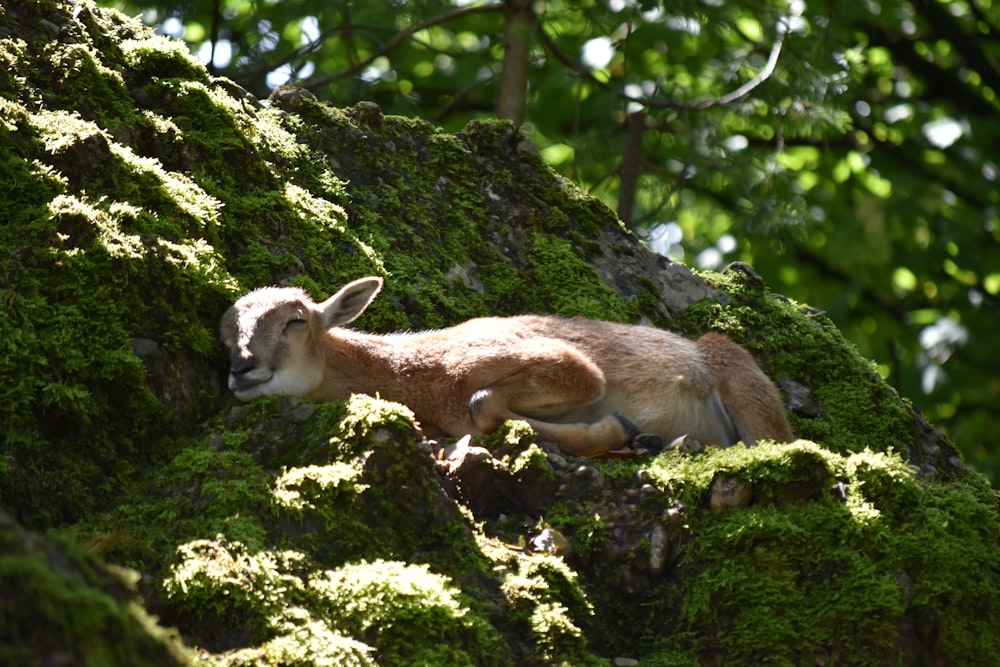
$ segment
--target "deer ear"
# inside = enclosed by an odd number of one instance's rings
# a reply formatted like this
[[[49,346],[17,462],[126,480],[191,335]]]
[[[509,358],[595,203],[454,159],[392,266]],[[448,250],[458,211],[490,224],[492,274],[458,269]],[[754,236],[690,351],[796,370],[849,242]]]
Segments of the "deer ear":
[[[382,277],[365,277],[346,285],[335,294],[317,306],[317,313],[324,328],[327,329],[348,323],[357,318],[369,305],[381,289],[383,282]]]

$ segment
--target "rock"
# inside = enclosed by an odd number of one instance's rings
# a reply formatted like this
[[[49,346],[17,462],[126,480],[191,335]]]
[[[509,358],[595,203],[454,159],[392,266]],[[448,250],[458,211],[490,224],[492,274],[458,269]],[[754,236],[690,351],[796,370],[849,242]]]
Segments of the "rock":
[[[269,100],[273,106],[288,112],[293,112],[299,110],[306,101],[315,101],[315,97],[309,90],[286,86],[282,86],[275,89],[270,95]]]
[[[498,477],[502,474],[502,470],[489,451],[482,447],[469,446],[467,437],[464,446],[458,446],[446,455],[447,475],[455,482],[462,500],[474,508],[488,501]]]
[[[678,525],[682,522],[686,508],[686,506],[681,501],[676,501],[666,512],[671,525]]]
[[[808,387],[783,375],[779,380],[779,386],[786,396],[786,407],[799,416],[811,419],[820,418],[823,414],[823,410],[813,397]]]
[[[532,538],[529,543],[531,550],[535,552],[546,553],[551,555],[566,556],[571,555],[572,551],[572,545],[561,532],[550,527],[546,527],[537,535]]]
[[[667,542],[667,536],[666,532],[662,526],[658,524],[653,527],[650,536],[649,573],[656,578],[662,574],[666,560],[668,547]]]
[[[134,354],[141,359],[150,359],[156,356],[159,352],[159,345],[156,341],[146,338],[137,337],[129,340]]]
[[[3,623],[3,638],[0,644],[0,664],[65,666],[101,663],[110,667],[184,667],[191,664],[177,635],[158,627],[143,608],[138,590],[139,574],[126,568],[105,566],[92,551],[57,537],[33,533],[25,529],[8,514],[0,509],[0,619]],[[130,539],[126,530],[101,537],[110,542]],[[90,543],[95,547],[102,541],[96,536]]]
[[[713,480],[710,491],[709,507],[714,512],[736,508],[749,506],[752,496],[752,489],[750,485],[735,476],[719,475]]]

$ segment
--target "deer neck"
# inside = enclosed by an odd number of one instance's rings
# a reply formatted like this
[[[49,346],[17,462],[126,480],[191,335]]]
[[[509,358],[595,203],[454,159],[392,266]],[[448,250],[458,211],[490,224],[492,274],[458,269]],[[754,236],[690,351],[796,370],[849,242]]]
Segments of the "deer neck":
[[[402,335],[381,336],[345,329],[334,329],[327,333],[326,365],[324,382],[312,398],[316,400],[344,400],[355,392],[373,396],[378,395],[387,400],[405,402],[409,399],[410,379],[414,365],[411,353],[405,343],[408,336]]]

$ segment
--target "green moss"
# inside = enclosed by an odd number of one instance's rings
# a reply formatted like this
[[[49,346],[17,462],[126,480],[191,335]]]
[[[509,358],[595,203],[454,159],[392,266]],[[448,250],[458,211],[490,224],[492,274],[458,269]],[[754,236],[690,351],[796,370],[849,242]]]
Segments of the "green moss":
[[[278,626],[285,632],[257,647],[241,649],[222,656],[213,662],[221,667],[264,667],[272,665],[281,665],[287,667],[373,667],[377,665],[372,656],[374,648],[330,629],[326,622],[313,618],[309,612],[302,608],[292,608],[284,611]]]
[[[254,118],[175,45],[113,15],[86,7],[82,24],[74,24],[74,44],[46,40],[46,53],[36,56],[12,40],[4,40],[3,54],[25,73],[10,97],[4,97],[3,166],[10,183],[4,197],[15,217],[0,230],[0,244],[18,250],[7,257],[0,273],[3,338],[10,347],[0,370],[22,381],[4,386],[3,422],[7,428],[0,469],[10,471],[0,482],[4,497],[22,500],[18,515],[41,526],[75,518],[86,507],[106,505],[119,496],[137,458],[130,451],[171,455],[172,444],[162,441],[218,406],[205,365],[219,355],[214,326],[227,301],[244,285],[274,281],[273,276],[305,274],[321,279],[335,254],[323,235],[341,233],[352,243],[338,199],[319,198],[291,180],[277,189],[275,171],[301,172],[328,197],[346,198],[338,178],[285,130],[271,111]],[[160,347],[156,357],[142,362],[132,352],[133,339],[148,339]],[[168,390],[155,397],[146,386],[149,372]],[[29,66],[32,57],[55,60],[61,69]],[[32,100],[37,91],[59,88],[41,107]],[[274,225],[282,218],[299,221],[280,236]],[[248,249],[229,267],[227,255],[233,247]],[[87,105],[77,105],[77,84],[85,87]],[[72,455],[77,444],[85,442],[88,456]],[[126,39],[119,47],[102,29]],[[64,77],[56,87],[47,76]],[[243,231],[223,235],[225,227]],[[131,95],[141,97],[138,111]]]
[[[668,492],[696,509],[686,515],[688,537],[682,550],[676,604],[682,611],[670,634],[656,641],[667,655],[688,654],[702,664],[775,662],[798,664],[809,661],[874,665],[924,659],[922,652],[897,644],[901,623],[917,623],[936,637],[933,652],[968,664],[983,664],[983,647],[970,637],[966,623],[943,623],[929,611],[959,599],[979,614],[996,614],[979,574],[1000,565],[994,546],[998,533],[996,502],[974,485],[927,486],[896,455],[871,452],[837,455],[806,442],[788,446],[764,445],[751,449],[735,448],[696,455],[662,455],[649,470]],[[712,480],[724,472],[752,486],[752,505],[720,514],[706,511]],[[963,562],[959,574],[945,563]],[[961,533],[948,530],[955,522],[964,527]]]
[[[577,576],[559,557],[542,554],[512,556],[507,562],[501,590],[506,602],[505,613],[513,625],[523,627],[533,642],[533,656],[541,665],[596,665],[605,663],[589,652],[587,639],[579,624],[588,620],[593,610],[577,582]]]
[[[178,666],[191,664],[192,657],[174,634],[160,628],[142,607],[137,591],[138,574],[120,568],[108,569],[97,558],[64,539],[30,534],[15,524],[8,515],[0,513],[0,623],[4,639],[0,646],[0,663],[10,665],[47,664],[66,662],[83,666]]]
[[[598,278],[596,270],[584,261],[583,253],[568,241],[538,231],[531,239],[531,250],[534,267],[534,277],[537,282],[535,293],[549,305],[546,311],[565,316],[580,316],[617,321],[629,321],[635,319],[636,311],[624,303],[620,296]]]
[[[412,448],[416,442],[416,421],[412,412],[405,406],[360,394],[354,394],[346,405],[347,413],[339,425],[338,433],[332,442],[354,448],[367,445],[373,440],[385,442],[395,435],[402,437]]]
[[[120,44],[122,60],[134,78],[151,79],[162,76],[181,77],[194,81],[207,81],[206,71],[194,58],[183,42],[161,36],[153,36],[143,35],[142,39],[125,39]]]
[[[167,601],[171,604],[171,617],[186,626],[206,628],[195,635],[201,643],[217,649],[230,647],[239,642],[257,643],[267,638],[272,621],[290,601],[302,596],[303,582],[297,573],[307,565],[304,554],[288,550],[249,551],[244,544],[223,539],[200,539],[178,546],[174,561],[162,584]]]
[[[357,463],[348,463],[338,462],[324,466],[309,466],[294,468],[287,471],[277,479],[274,491],[275,499],[281,507],[292,512],[301,512],[317,509],[317,504],[327,499],[342,489],[351,495],[365,490],[367,486],[357,483],[362,471]]]
[[[358,637],[376,649],[376,659],[387,664],[468,665],[503,665],[508,661],[499,636],[491,625],[472,611],[460,592],[448,578],[431,572],[427,567],[392,561],[376,561],[346,565],[338,569],[324,572],[310,579],[310,588],[323,598],[327,617],[332,626],[350,635]]]
[[[553,474],[551,466],[548,462],[547,454],[540,448],[536,444],[532,443],[527,448],[521,449],[515,454],[506,456],[502,459],[502,463],[507,470],[515,476],[522,475],[529,471],[537,470],[546,476],[552,478]]]

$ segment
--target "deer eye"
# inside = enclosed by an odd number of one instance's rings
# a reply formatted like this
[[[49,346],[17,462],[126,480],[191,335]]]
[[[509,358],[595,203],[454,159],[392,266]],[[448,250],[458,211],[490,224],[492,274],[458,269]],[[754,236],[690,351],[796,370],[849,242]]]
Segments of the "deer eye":
[[[303,319],[294,319],[287,322],[285,326],[285,332],[303,328],[307,323],[307,321]]]

